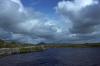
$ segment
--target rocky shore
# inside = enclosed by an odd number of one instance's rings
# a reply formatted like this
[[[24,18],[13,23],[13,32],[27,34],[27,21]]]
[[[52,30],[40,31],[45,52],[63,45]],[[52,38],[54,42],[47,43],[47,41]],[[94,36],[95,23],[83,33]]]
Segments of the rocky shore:
[[[33,52],[37,52],[45,50],[43,47],[37,47],[34,46],[30,47],[26,47],[14,48],[0,48],[0,57],[7,56],[8,55],[17,54],[26,53]]]

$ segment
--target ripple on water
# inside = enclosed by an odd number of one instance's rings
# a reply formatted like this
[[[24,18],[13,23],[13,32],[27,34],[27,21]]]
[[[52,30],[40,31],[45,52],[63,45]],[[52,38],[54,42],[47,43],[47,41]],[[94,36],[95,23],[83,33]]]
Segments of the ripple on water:
[[[0,59],[0,66],[100,66],[100,48],[76,48],[78,49],[72,48],[68,48],[64,49],[50,49],[46,51],[42,52],[34,53],[25,54],[10,56]]]
[[[48,59],[44,58],[41,58],[30,62],[26,62],[17,64],[17,66],[66,66],[67,64],[62,63],[59,59],[53,58],[46,58]]]

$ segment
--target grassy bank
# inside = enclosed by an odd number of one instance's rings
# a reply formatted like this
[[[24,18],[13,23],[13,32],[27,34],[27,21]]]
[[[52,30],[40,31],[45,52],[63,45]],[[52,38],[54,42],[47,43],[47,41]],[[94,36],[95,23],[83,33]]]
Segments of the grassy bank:
[[[43,43],[35,45],[31,44],[25,44],[13,42],[11,42],[0,40],[0,56],[2,56],[14,54],[28,53],[31,52],[38,52],[43,51],[49,48],[95,48],[100,47],[100,43],[91,43],[87,44],[89,43],[83,44],[45,44]]]
[[[33,46],[29,47],[23,47],[11,48],[0,48],[0,57],[1,57],[14,54],[20,54],[25,53],[36,52],[40,52],[46,50],[40,46],[39,47]]]
[[[19,48],[20,53],[24,53],[35,52],[39,52],[45,50],[45,48],[43,48],[40,46],[36,47],[38,46],[32,46],[30,47],[23,47]]]
[[[100,44],[98,43],[94,43],[96,44],[59,44],[61,45],[57,44],[56,45],[54,44],[44,45],[45,48],[96,48],[100,47]]]
[[[41,46],[37,46],[32,44],[23,44],[25,43],[21,44],[23,43],[11,42],[0,40],[0,54],[1,58],[3,56],[5,56],[13,54],[19,54],[24,53],[35,52],[39,52],[45,50],[45,48],[44,47],[40,45]]]

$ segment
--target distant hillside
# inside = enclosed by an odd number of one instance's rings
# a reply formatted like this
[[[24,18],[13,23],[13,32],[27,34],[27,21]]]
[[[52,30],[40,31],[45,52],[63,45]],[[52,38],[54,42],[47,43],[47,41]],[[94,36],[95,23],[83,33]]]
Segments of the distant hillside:
[[[0,48],[13,48],[20,47],[33,46],[33,44],[20,43],[18,42],[11,41],[1,40],[0,38]]]
[[[62,43],[63,44],[59,43],[49,43],[41,42],[36,45],[32,44],[22,43],[11,41],[1,40],[0,38],[0,48],[11,48],[22,47],[35,46],[42,46],[42,45],[47,48],[61,48],[59,47],[65,48],[70,47],[74,48],[78,48],[81,47],[79,48],[92,47],[100,47],[100,43],[92,43],[78,44],[74,44]]]
[[[78,44],[73,44],[61,43],[63,44],[59,43],[61,44],[57,43],[59,44],[51,43],[46,43],[42,42],[36,45],[32,44],[20,43],[12,41],[1,40],[0,38],[0,57],[5,56],[10,54],[11,56],[11,54],[22,53],[36,52],[40,51],[38,52],[43,51],[49,48],[96,48],[100,47],[100,43],[92,43]]]

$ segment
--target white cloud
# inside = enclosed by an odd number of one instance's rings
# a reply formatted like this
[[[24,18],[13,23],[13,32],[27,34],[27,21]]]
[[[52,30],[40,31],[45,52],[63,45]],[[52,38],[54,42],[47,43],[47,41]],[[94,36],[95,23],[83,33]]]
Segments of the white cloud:
[[[37,11],[35,11],[31,8],[28,8],[24,7],[20,0],[0,0],[0,27],[2,34],[1,32],[0,37],[2,37],[6,34],[8,35],[4,37],[18,41],[35,43],[42,42],[69,42],[82,41],[86,39],[83,38],[89,38],[87,39],[89,42],[89,39],[95,34],[93,33],[95,30],[99,30],[93,26],[97,26],[97,24],[100,24],[99,22],[100,20],[100,13],[99,15],[100,9],[99,2],[95,0],[86,0],[88,1],[83,0],[65,1],[60,1],[56,7],[56,11],[63,17],[61,18],[56,20],[48,18],[48,17],[41,13]],[[97,36],[97,32],[95,32],[96,37]],[[2,33],[5,32],[5,34]]]
[[[60,1],[56,7],[56,11],[65,19],[65,22],[70,22],[72,24],[70,30],[69,28],[70,34],[70,36],[72,40],[74,36],[75,39],[72,41],[76,40],[74,41],[88,41],[92,39],[98,39],[96,38],[100,39],[96,36],[94,36],[98,34],[93,35],[94,32],[98,32],[98,31],[100,32],[98,29],[99,27],[100,29],[100,13],[99,15],[100,11],[100,5],[98,0],[79,0],[67,1],[63,0],[65,1]]]
[[[4,1],[0,1],[0,11],[1,9],[0,14],[0,28],[5,31],[12,34],[12,36],[7,38],[10,38],[8,39],[19,41],[24,41],[28,42],[30,41],[35,43],[44,41],[47,42],[52,42],[56,40],[57,40],[55,36],[56,34],[56,33],[60,32],[61,34],[62,29],[56,24],[57,22],[56,20],[50,19],[41,13],[39,12],[34,11],[33,9],[24,7],[20,0],[2,0]]]
[[[60,12],[64,13],[64,14],[68,12],[68,13],[70,13],[70,14],[75,14],[76,13],[78,14],[79,11],[82,9],[90,5],[97,4],[100,3],[97,0],[87,0],[87,1],[86,0],[74,0],[74,1],[66,1],[64,0],[64,1],[60,1],[57,6],[56,9],[57,11],[60,11]],[[64,12],[66,12],[64,13]]]

